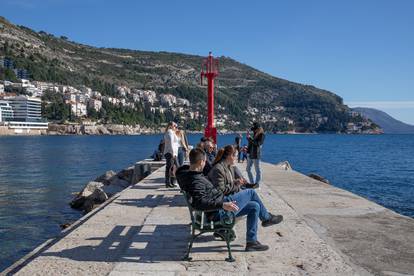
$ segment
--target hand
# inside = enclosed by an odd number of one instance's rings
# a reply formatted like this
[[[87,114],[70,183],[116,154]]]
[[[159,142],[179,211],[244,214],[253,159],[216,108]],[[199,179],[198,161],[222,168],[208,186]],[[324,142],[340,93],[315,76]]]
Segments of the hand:
[[[223,205],[223,209],[227,211],[231,211],[235,212],[239,210],[239,207],[237,206],[235,201],[231,201],[233,202],[224,202]]]
[[[242,178],[238,179],[236,179],[235,182],[236,185],[239,186],[246,184],[246,181]]]

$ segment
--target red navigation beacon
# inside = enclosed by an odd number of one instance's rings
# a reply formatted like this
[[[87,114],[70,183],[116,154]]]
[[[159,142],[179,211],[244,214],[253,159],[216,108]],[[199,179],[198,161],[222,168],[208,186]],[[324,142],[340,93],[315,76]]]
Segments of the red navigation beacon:
[[[218,69],[219,65],[218,60],[213,57],[211,51],[208,57],[203,61],[201,69],[201,85],[203,85],[203,78],[206,77],[208,81],[208,97],[207,124],[205,130],[205,137],[212,137],[215,143],[217,143],[217,132],[215,127],[214,118],[214,78],[218,76]]]

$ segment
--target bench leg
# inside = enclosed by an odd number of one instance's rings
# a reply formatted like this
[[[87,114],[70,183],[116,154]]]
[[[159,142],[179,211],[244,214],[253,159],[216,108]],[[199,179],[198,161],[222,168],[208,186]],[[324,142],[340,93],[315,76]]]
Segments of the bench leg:
[[[192,248],[193,243],[195,238],[196,238],[195,232],[193,226],[192,228],[192,232],[191,239],[189,244],[188,249],[185,256],[181,259],[184,261],[191,261],[192,259],[189,255]]]
[[[228,256],[229,254],[228,258],[225,259],[225,261],[230,262],[235,262],[235,260],[232,256],[230,243],[231,241],[232,235],[231,231],[233,230],[227,230],[226,233],[225,238],[227,246],[228,252]]]

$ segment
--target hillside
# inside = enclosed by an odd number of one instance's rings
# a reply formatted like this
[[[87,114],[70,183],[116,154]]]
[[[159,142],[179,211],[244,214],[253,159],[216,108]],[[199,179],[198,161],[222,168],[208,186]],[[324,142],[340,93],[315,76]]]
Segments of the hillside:
[[[376,109],[370,108],[357,107],[352,109],[360,113],[365,117],[373,121],[383,129],[384,133],[393,134],[414,134],[414,126],[405,123],[397,120],[388,114],[382,111]]]
[[[127,86],[134,94],[134,89],[152,90],[159,94],[171,94],[189,100],[191,111],[200,112],[199,125],[204,121],[206,101],[206,87],[200,85],[199,76],[200,65],[204,57],[177,53],[140,51],[124,49],[98,48],[80,44],[72,41],[66,37],[58,37],[43,31],[37,32],[26,27],[13,25],[4,18],[0,18],[0,57],[11,59],[15,67],[27,69],[31,80],[50,82],[78,87],[83,85],[109,96],[117,96],[117,86]],[[220,74],[216,83],[216,106],[221,128],[234,129],[244,129],[254,120],[262,121],[268,131],[325,132],[349,132],[348,124],[364,126],[364,132],[377,128],[371,122],[357,115],[352,116],[348,107],[343,104],[342,98],[331,92],[308,85],[299,84],[275,77],[238,62],[228,57],[220,56],[219,60],[220,64]],[[181,116],[168,109],[169,115],[155,120],[148,110],[155,110],[150,107],[141,106],[134,108],[137,112],[146,113],[142,116],[128,115],[131,120],[141,123],[159,123],[172,118],[188,122],[187,117]],[[3,69],[0,74],[1,79],[13,78],[13,74]],[[95,114],[96,119],[111,120],[112,117]],[[188,127],[201,128],[197,124]],[[124,112],[120,109],[117,114]]]

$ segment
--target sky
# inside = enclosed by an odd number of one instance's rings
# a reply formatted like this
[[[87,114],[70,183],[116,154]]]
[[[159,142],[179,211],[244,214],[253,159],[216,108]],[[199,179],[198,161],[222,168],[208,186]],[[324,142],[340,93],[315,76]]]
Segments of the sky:
[[[38,31],[42,30],[58,36],[63,35],[76,42],[101,47],[115,47],[141,50],[178,52],[205,56],[211,50],[215,56],[228,56],[272,75],[292,81],[311,85],[334,92],[343,98],[345,103],[352,107],[360,106],[378,108],[406,123],[414,124],[414,0],[349,0],[343,1],[321,0],[275,0],[271,1],[223,0],[197,1],[181,0],[119,0],[115,1],[91,0],[0,0],[0,14],[13,23],[26,26]]]

